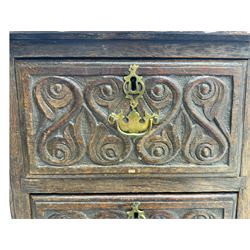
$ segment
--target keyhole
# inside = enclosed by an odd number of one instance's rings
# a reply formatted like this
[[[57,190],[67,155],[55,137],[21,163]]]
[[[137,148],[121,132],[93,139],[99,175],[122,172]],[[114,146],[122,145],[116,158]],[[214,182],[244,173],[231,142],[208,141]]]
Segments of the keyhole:
[[[139,217],[139,216],[138,212],[134,212],[134,219],[138,219]]]
[[[130,78],[131,84],[131,90],[134,91],[136,90],[136,77],[132,77]]]

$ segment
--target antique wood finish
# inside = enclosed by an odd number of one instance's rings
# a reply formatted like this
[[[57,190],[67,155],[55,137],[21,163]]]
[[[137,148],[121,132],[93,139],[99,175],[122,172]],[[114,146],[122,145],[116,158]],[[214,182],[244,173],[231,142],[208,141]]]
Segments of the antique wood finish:
[[[14,60],[15,59],[11,58],[10,63],[10,153],[11,151],[10,158],[10,165],[11,163],[10,172],[10,200],[11,216],[14,218],[30,218],[31,214],[30,209],[30,203],[29,194],[21,191],[21,176],[24,176],[24,168],[21,137],[22,129],[19,118],[18,101],[17,97],[15,76],[14,67]]]
[[[123,112],[128,115],[130,106],[122,91],[123,82],[121,77],[127,75],[131,62],[111,61],[98,62],[86,61],[21,61],[16,61],[17,83],[20,95],[20,104],[23,110],[21,119],[25,125],[24,131],[27,142],[27,167],[26,172],[30,174],[115,174],[128,174],[132,169],[134,173],[169,174],[192,174],[237,176],[239,171],[239,163],[241,148],[242,113],[244,88],[243,83],[246,65],[244,61],[227,62],[223,61],[197,61],[191,62],[187,61],[163,62],[140,61],[132,62],[139,65],[138,73],[144,77],[146,92],[139,106],[142,117],[145,107],[151,113],[156,112],[160,117],[160,124],[154,126],[152,132],[136,140],[121,135],[108,121],[109,114]]]
[[[245,178],[239,177],[241,178],[190,178],[186,177],[174,178],[176,177],[168,178],[157,178],[149,176],[139,177],[141,178],[127,177],[102,177],[92,176],[92,178],[77,177],[73,178],[60,178],[56,177],[52,178],[22,178],[22,187],[24,192],[33,193],[61,193],[62,191],[65,193],[129,193],[133,192],[138,193],[152,193],[155,189],[159,193],[169,192],[170,193],[183,192],[187,193],[198,192],[228,192],[233,191],[237,192],[245,187]]]
[[[236,198],[236,194],[209,194],[199,195],[139,195],[117,196],[113,195],[105,196],[55,196],[33,195],[31,196],[32,204],[32,217],[35,218],[56,219],[60,218],[71,219],[84,219],[88,218],[95,219],[102,218],[117,219],[124,219],[128,218],[128,214],[135,202],[139,203],[139,208],[144,214],[146,218],[153,219],[223,219],[230,219],[235,218]]]
[[[141,40],[174,41],[212,41],[235,42],[249,42],[249,34],[246,32],[211,32],[207,33],[203,32],[145,32],[125,32],[121,31],[111,32],[86,32],[88,31],[80,32],[76,32],[19,32],[14,32],[10,33],[10,40],[39,40],[37,41],[45,40]]]
[[[12,50],[16,57],[75,57],[73,58],[85,57],[94,58],[92,57],[121,58],[127,57],[134,58],[197,58],[226,58],[230,59],[235,58],[243,59],[248,59],[250,54],[249,49],[249,34],[245,33],[239,34],[232,34],[226,33],[222,34],[218,33],[208,34],[186,33],[177,33],[154,32],[150,33],[146,32],[131,32],[127,33],[121,32],[96,32],[70,33],[38,33],[34,34],[24,33],[22,34],[18,33],[12,34]]]
[[[250,35],[246,33],[163,32],[17,32],[10,34],[10,196],[11,217],[18,218],[126,218],[129,211],[142,211],[139,217],[154,218],[250,218],[249,123],[249,113]],[[159,121],[152,124],[151,131],[143,135],[133,137],[120,133],[115,122],[110,122],[110,114],[117,118],[121,111],[128,116],[135,107],[134,117],[159,116]],[[134,107],[126,94],[124,83],[132,65],[136,65],[136,72],[145,86],[145,90],[138,100],[138,104]]]
[[[238,218],[250,218],[250,168],[249,170],[250,164],[249,165],[250,159],[250,108],[250,60],[248,60],[248,70],[246,84],[247,82],[246,89],[247,87],[245,95],[246,100],[245,103],[245,107],[244,128],[243,137],[244,145],[243,143],[242,161],[242,165],[241,176],[245,176],[246,178],[246,188],[241,190],[239,194]]]

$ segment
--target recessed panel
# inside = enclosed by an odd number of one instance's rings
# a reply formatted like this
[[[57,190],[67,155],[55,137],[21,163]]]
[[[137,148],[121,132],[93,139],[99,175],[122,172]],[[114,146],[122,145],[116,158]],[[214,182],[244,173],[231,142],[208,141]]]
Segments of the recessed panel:
[[[141,174],[145,173],[160,174],[186,174],[209,175],[214,174],[237,175],[239,168],[241,134],[242,126],[242,108],[244,100],[244,83],[245,63],[241,61],[152,61],[85,61],[21,60],[17,64],[17,80],[20,102],[20,114],[24,125],[24,147],[27,153],[26,161],[27,165],[26,169],[31,174]]]

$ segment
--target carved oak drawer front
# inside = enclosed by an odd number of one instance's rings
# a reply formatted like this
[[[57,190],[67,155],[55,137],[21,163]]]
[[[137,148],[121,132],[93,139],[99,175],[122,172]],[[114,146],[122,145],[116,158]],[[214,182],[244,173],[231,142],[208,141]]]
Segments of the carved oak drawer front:
[[[239,171],[239,163],[241,148],[242,112],[243,102],[245,65],[245,61],[202,61],[182,60],[170,61],[116,61],[26,60],[16,60],[16,67],[17,84],[20,103],[21,117],[24,124],[26,171],[29,175],[44,174],[138,174],[146,173],[167,174],[200,174],[236,176]],[[168,216],[184,216],[185,206],[174,213],[170,208]],[[217,217],[223,217],[221,208],[212,208],[207,210]],[[50,210],[41,213],[40,207],[44,204],[39,202],[38,217],[50,216]],[[60,201],[51,205],[56,209],[64,206],[59,197],[54,197]],[[85,217],[84,213],[79,212],[79,217]],[[161,206],[169,206],[168,201]],[[86,216],[96,216],[87,212]],[[149,201],[145,206],[151,206]],[[129,204],[124,207],[128,209]]]
[[[65,219],[110,218],[124,219],[128,218],[141,219],[147,218],[156,219],[160,218],[165,219],[175,219],[179,218],[198,219],[224,219],[235,218],[236,194],[206,194],[200,195],[197,194],[193,195],[126,195],[88,196],[74,195],[76,196],[58,195],[32,195],[32,210],[33,218]]]

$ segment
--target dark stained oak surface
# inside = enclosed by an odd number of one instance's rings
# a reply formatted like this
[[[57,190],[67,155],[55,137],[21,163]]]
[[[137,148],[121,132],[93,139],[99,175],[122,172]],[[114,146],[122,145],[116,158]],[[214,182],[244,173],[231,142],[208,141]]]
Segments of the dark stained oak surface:
[[[164,61],[104,61],[17,60],[16,65],[16,77],[20,100],[21,118],[24,124],[23,131],[26,142],[24,146],[29,160],[27,171],[31,174],[90,174],[94,173],[117,174],[133,173],[142,175],[146,173],[157,174],[165,174],[230,175],[238,176],[241,147],[243,95],[244,91],[243,85],[246,66],[245,61],[190,61],[186,60]],[[129,65],[134,63],[139,66],[138,71],[145,83],[146,92],[139,104],[138,109],[142,118],[145,107],[149,114],[154,113],[159,114],[160,120],[158,125],[154,125],[151,133],[135,140],[120,134],[108,121],[108,116],[112,113],[124,112],[127,117],[130,113],[128,100],[123,92],[123,77],[128,74]]]
[[[72,39],[79,40],[77,39],[92,40],[106,40],[104,39],[113,40],[138,40],[177,40],[182,41],[189,40],[193,41],[195,40],[202,41],[206,40],[207,41],[243,41],[250,42],[250,36],[248,32],[193,32],[145,32],[141,31],[133,32],[122,32],[118,31],[114,32],[101,32],[95,31],[97,32],[10,32],[10,40],[20,40],[24,39],[33,40],[55,40],[60,39],[64,40],[68,39]]]
[[[157,193],[162,193],[167,192],[171,193],[180,192],[188,193],[197,192],[228,192],[233,191],[238,192],[244,190],[245,186],[245,178],[196,178],[198,177],[190,178],[187,177],[183,178],[178,178],[174,177],[170,178],[157,178],[149,176],[143,178],[133,177],[98,177],[94,176],[91,178],[84,177],[66,178],[61,178],[57,177],[51,178],[24,178],[21,180],[22,190],[29,193],[62,193],[60,192],[69,193],[133,193],[131,192],[140,193],[151,193],[157,190]]]
[[[143,210],[146,218],[250,218],[249,194],[250,190],[249,106],[250,34],[245,32],[49,32],[10,32],[10,206],[12,218],[127,218],[127,213],[132,209],[134,202],[140,202],[139,209]],[[145,91],[139,101],[137,111],[141,117],[146,113],[159,115],[159,123],[153,124],[151,132],[139,138],[133,140],[119,132],[115,124],[110,124],[108,118],[111,113],[117,114],[122,110],[127,116],[131,111],[130,103],[124,92],[124,78],[133,64],[138,65],[137,74],[142,77],[145,85]]]

